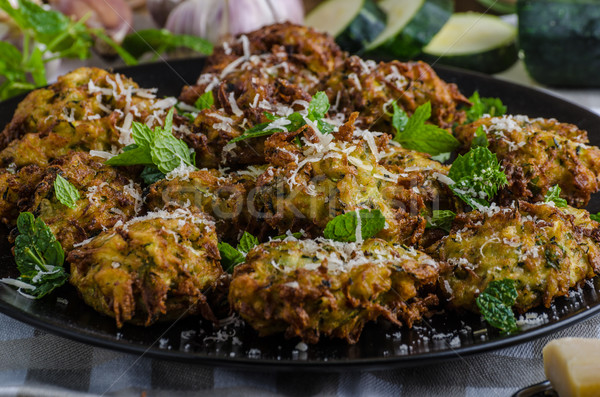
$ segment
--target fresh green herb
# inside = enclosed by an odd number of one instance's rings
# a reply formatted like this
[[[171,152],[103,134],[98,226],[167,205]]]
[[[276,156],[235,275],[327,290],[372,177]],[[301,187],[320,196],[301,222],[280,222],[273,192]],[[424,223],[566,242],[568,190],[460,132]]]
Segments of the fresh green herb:
[[[177,35],[172,33],[165,29],[146,29],[127,35],[123,41],[122,48],[133,56],[138,59],[147,53],[152,53],[155,59],[159,58],[159,54],[181,48],[187,48],[203,54],[212,54],[213,48],[211,43],[199,37],[190,35]]]
[[[184,141],[176,138],[172,134],[172,122],[174,109],[172,108],[168,113],[163,127],[155,127],[153,131],[147,125],[136,122],[132,122],[132,136],[135,143],[124,148],[122,153],[107,160],[105,164],[116,166],[142,165],[151,166],[155,166],[157,170],[164,174],[167,174],[183,164],[191,167],[195,167],[195,154],[191,153],[189,148]]]
[[[563,208],[568,206],[568,204],[566,200],[560,197],[561,190],[560,186],[556,185],[549,189],[545,196],[544,201],[545,202],[547,203],[552,202],[554,203],[556,207],[560,207]]]
[[[319,120],[324,118],[330,108],[330,104],[327,96],[324,92],[320,91],[313,96],[311,101],[308,107],[308,118],[313,121]]]
[[[494,327],[499,329],[504,333],[509,333],[518,330],[515,317],[512,308],[518,295],[514,280],[507,279],[496,280],[489,283],[485,291],[476,298],[476,303],[481,313],[487,322]]]
[[[317,92],[312,98],[307,109],[308,113],[306,117],[311,121],[317,123],[317,128],[323,133],[327,134],[334,131],[334,126],[328,123],[323,120],[330,106],[327,95],[323,92]],[[284,129],[277,127],[271,127],[271,123],[276,120],[283,118],[266,112],[265,115],[269,121],[264,123],[259,124],[247,130],[241,135],[229,141],[229,143],[233,143],[248,139],[271,135],[276,132],[280,132]],[[286,131],[296,131],[307,124],[303,115],[297,112],[295,112],[284,118],[289,122],[284,126]]]
[[[213,106],[214,104],[214,97],[212,91],[208,91],[204,93],[196,100],[196,101],[194,105],[195,108],[201,111],[202,110],[207,109]]]
[[[397,132],[404,131],[409,120],[407,113],[401,108],[400,108],[396,102],[393,102],[392,126]]]
[[[243,263],[248,252],[253,248],[260,243],[257,238],[251,234],[245,231],[240,240],[236,248],[225,242],[220,242],[218,245],[221,257],[221,263],[223,267],[227,272],[232,273],[234,268],[241,263]]]
[[[254,247],[259,244],[259,242],[257,238],[251,234],[245,231],[242,236],[239,243],[237,249],[246,254]]]
[[[220,253],[221,259],[221,264],[224,270],[229,273],[233,273],[233,269],[238,265],[245,261],[245,255],[229,244],[225,242],[218,242],[218,248]]]
[[[489,147],[489,142],[486,134],[482,126],[479,126],[476,131],[473,139],[471,143],[471,147]]]
[[[140,176],[146,185],[150,185],[155,183],[164,178],[165,174],[160,171],[156,166],[152,165],[147,165],[149,166],[145,166],[140,175]]]
[[[353,211],[334,217],[326,226],[324,232],[324,238],[342,242],[357,242],[356,236],[358,225],[357,211]],[[376,235],[381,230],[385,227],[385,218],[380,210],[372,210],[362,209],[358,211],[360,218],[360,234],[362,239],[365,240]]]
[[[80,195],[77,189],[73,185],[60,175],[57,176],[54,182],[54,187],[55,195],[59,202],[72,209],[76,208],[76,202],[80,199]]]
[[[600,222],[600,211],[599,213],[593,214],[590,213],[590,218],[595,221]]]
[[[470,108],[466,110],[467,119],[466,119],[465,123],[470,123],[479,119],[485,114],[495,117],[504,115],[506,113],[507,109],[499,98],[484,97],[480,98],[478,91],[475,91],[469,100],[472,104]]]
[[[17,219],[17,227],[20,234],[16,237],[14,251],[16,264],[21,275],[17,279],[20,283],[10,279],[2,279],[2,281],[26,290],[26,294],[37,298],[41,298],[66,282],[69,277],[63,266],[64,260],[64,251],[47,225],[39,218],[35,219],[31,212],[22,212]]]
[[[459,141],[451,135],[448,131],[434,125],[424,123],[431,117],[431,104],[428,102],[417,108],[411,117],[407,119],[406,113],[394,103],[394,114],[392,118],[393,127],[397,130],[393,139],[405,148],[435,155],[452,151],[458,148],[460,145]]]
[[[429,228],[439,228],[445,230],[446,232],[450,232],[452,224],[457,214],[452,211],[448,210],[433,210],[432,215],[430,219],[428,219],[426,227]]]
[[[44,8],[29,0],[17,0],[14,8],[9,0],[0,0],[0,9],[6,13],[23,34],[21,50],[7,42],[0,42],[0,76],[5,77],[0,87],[0,101],[10,97],[47,84],[45,65],[53,60],[61,58],[73,58],[86,59],[91,56],[91,50],[97,39],[105,42],[129,65],[137,64],[137,59],[148,50],[166,51],[179,47],[185,47],[207,54],[212,51],[212,46],[200,38],[184,35],[175,35],[163,30],[150,30],[133,33],[125,38],[128,48],[135,52],[134,55],[107,36],[101,28],[91,28],[86,26],[87,15],[77,22],[57,11]],[[137,45],[140,41],[144,44]]]
[[[507,184],[507,179],[497,159],[495,154],[485,147],[478,146],[472,149],[463,156],[459,155],[452,165],[447,176],[454,182],[450,187],[456,195],[472,207],[476,209],[489,206],[489,202],[496,194],[499,189]]]

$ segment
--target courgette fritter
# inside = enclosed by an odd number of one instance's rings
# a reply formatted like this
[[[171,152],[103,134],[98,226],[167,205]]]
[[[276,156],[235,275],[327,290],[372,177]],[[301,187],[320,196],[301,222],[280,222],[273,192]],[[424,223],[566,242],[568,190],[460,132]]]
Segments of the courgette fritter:
[[[190,206],[197,208],[215,219],[217,233],[220,239],[234,243],[238,241],[241,230],[258,234],[258,221],[253,219],[249,214],[247,202],[249,193],[256,184],[256,174],[262,172],[260,168],[251,167],[251,171],[224,174],[216,170],[203,170],[193,171],[180,175],[169,176],[150,186],[146,201],[146,205],[149,210],[163,209],[165,206],[186,208]]]
[[[73,152],[55,160],[41,172],[36,172],[32,177],[30,171],[38,166],[23,167],[16,175],[8,176],[14,178],[13,183],[22,183],[17,192],[31,192],[28,196],[22,197],[14,204],[20,212],[28,211],[40,218],[48,225],[66,252],[70,251],[74,245],[96,235],[120,221],[125,222],[137,215],[142,208],[142,192],[140,186],[115,168],[105,165],[100,158],[93,157],[84,152]],[[62,176],[77,189],[80,197],[75,203],[75,208],[70,208],[60,202],[56,196],[54,183],[58,175]],[[9,225],[15,224],[18,213],[13,209],[6,219]],[[0,208],[7,206],[8,201]]]
[[[205,295],[213,290],[222,277],[226,277],[221,267],[214,224],[206,215],[182,209],[172,211],[156,211],[103,232],[88,243],[72,251],[67,259],[71,266],[70,282],[75,286],[86,303],[99,312],[115,318],[117,326],[121,327],[125,322],[148,326],[158,321],[173,320],[184,316],[200,314],[210,320],[216,320]]]
[[[429,309],[438,302],[437,297],[428,291],[435,285],[438,274],[438,264],[427,255],[415,250],[392,245],[380,239],[368,239],[361,244],[351,243],[341,243],[323,239],[311,240],[298,240],[289,236],[285,241],[273,241],[259,245],[248,253],[245,263],[235,268],[229,291],[229,302],[236,312],[263,336],[284,331],[287,338],[299,337],[307,343],[317,343],[322,336],[345,339],[349,343],[357,343],[365,323],[382,317],[398,325],[402,324],[410,326],[429,313]]]
[[[405,63],[397,61],[376,63],[370,60],[364,60],[353,55],[345,60],[344,67],[337,70],[323,84],[320,89],[326,92],[335,110],[349,117],[352,112],[360,112],[357,122],[359,127],[394,134],[391,121],[392,105],[394,101],[411,116],[419,105],[431,102],[432,112],[431,123],[444,128],[451,128],[456,123],[462,123],[465,118],[465,111],[460,109],[460,105],[469,104],[467,98],[463,96],[455,85],[447,83],[440,79],[432,68],[424,62],[409,62]]]
[[[392,242],[417,245],[426,227],[425,213],[430,213],[439,192],[428,175],[429,171],[422,171],[418,166],[403,167],[399,159],[393,171],[379,164],[379,160],[386,157],[389,149],[387,135],[355,130],[352,118],[333,135],[325,135],[308,126],[299,131],[291,133],[274,133],[266,142],[266,153],[270,166],[258,179],[256,192],[253,196],[253,204],[260,216],[281,234],[289,230],[296,232],[302,229],[313,237],[320,236],[327,223],[337,215],[360,209],[376,209],[381,211],[387,220],[386,227],[376,236]],[[445,173],[445,167],[440,164],[437,168],[440,173]],[[298,145],[297,138],[302,140],[302,146]]]
[[[515,281],[518,295],[514,308],[522,312],[543,304],[548,308],[555,297],[568,295],[569,290],[600,272],[600,233],[598,222],[591,220],[587,211],[570,207],[560,208],[550,204],[541,203],[535,204],[519,201],[512,206],[506,207],[493,206],[486,212],[475,211],[457,215],[450,234],[425,251],[450,266],[440,273],[440,286],[451,307],[476,311],[475,298],[494,280],[511,279]]]
[[[489,149],[496,154],[507,176],[508,186],[500,192],[499,199],[503,204],[518,199],[535,202],[542,201],[550,188],[557,185],[561,188],[561,196],[574,206],[583,208],[589,201],[590,195],[600,190],[600,149],[594,146],[590,146],[586,131],[581,130],[572,124],[561,123],[553,119],[531,119],[526,116],[518,116],[486,117],[469,124],[457,127],[453,132],[463,145],[463,151],[469,148],[478,128],[483,128],[489,142]]]
[[[13,162],[18,168],[31,164],[43,166],[73,150],[88,150],[110,151],[134,142],[130,138],[130,127],[132,121],[146,122],[151,125],[158,123],[155,113],[164,113],[164,109],[168,104],[157,100],[151,90],[141,89],[135,82],[119,74],[112,74],[97,68],[80,68],[58,78],[57,82],[46,88],[42,88],[32,91],[18,106],[11,121],[0,134],[0,165],[6,167]]]

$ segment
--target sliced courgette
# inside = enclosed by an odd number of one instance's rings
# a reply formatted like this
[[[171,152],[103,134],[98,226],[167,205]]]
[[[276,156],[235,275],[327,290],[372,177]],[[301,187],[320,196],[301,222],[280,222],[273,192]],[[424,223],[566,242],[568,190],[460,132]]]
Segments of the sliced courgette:
[[[430,62],[460,67],[486,73],[498,73],[508,68],[518,60],[517,33],[516,28],[496,16],[471,12],[454,14],[442,29],[424,49],[423,58]]]
[[[524,54],[524,62],[527,70],[533,79],[545,85],[580,87],[600,87],[600,17],[600,2],[596,1],[568,0],[523,0],[518,2],[519,32],[519,42]]]
[[[387,57],[394,57],[403,60],[410,59],[421,53],[422,49],[444,25],[451,16],[453,9],[453,0],[383,0],[377,4],[388,14],[388,23],[385,29],[367,48],[372,54]]]
[[[385,29],[387,17],[383,10],[372,0],[327,0],[322,3],[307,15],[305,22],[306,25],[328,33],[332,35],[341,48],[352,53],[359,53],[381,33]]]

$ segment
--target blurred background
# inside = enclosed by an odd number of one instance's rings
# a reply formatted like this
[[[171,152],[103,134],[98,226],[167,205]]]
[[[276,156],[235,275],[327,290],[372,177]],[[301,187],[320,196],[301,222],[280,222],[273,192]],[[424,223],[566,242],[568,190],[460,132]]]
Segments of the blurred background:
[[[170,58],[197,56],[211,52],[211,45],[217,45],[227,38],[271,23],[288,20],[309,25],[332,34],[345,51],[376,59],[423,60],[435,65],[448,65],[487,74],[534,86],[564,89],[600,87],[600,74],[596,73],[600,63],[600,4],[595,0],[251,0],[1,0],[0,9],[0,100],[52,82],[58,75],[81,65],[111,67]]]

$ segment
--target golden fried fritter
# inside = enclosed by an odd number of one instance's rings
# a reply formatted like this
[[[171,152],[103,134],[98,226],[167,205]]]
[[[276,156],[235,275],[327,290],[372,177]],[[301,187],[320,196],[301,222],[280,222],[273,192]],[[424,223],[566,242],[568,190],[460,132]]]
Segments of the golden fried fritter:
[[[465,118],[465,111],[457,109],[460,105],[469,103],[454,84],[449,84],[440,79],[432,68],[424,62],[412,62],[404,63],[397,61],[376,63],[370,60],[364,60],[356,56],[352,56],[346,59],[344,67],[337,70],[324,82],[320,89],[326,92],[335,111],[344,113],[347,117],[353,112],[359,112],[358,125],[362,128],[394,134],[391,123],[392,102],[397,101],[398,105],[411,116],[417,107],[427,102],[431,102],[432,114],[430,121],[442,128],[451,128],[454,124],[463,122]]]
[[[570,207],[560,208],[544,203],[534,204],[521,201],[510,207],[493,207],[485,213],[477,211],[457,215],[450,234],[426,251],[434,257],[449,264],[449,268],[441,272],[440,286],[452,307],[477,311],[475,299],[494,280],[511,279],[515,281],[518,295],[514,308],[522,312],[543,303],[547,308],[555,297],[568,295],[569,289],[578,285],[600,271],[599,224],[589,218],[587,211]]]
[[[266,154],[271,166],[258,178],[257,191],[253,198],[253,203],[259,217],[263,217],[267,223],[278,230],[280,234],[291,230],[296,232],[302,229],[314,237],[319,236],[329,221],[338,215],[360,209],[379,209],[387,219],[387,226],[376,236],[392,242],[413,245],[418,243],[424,231],[426,223],[423,213],[430,211],[439,193],[433,185],[432,179],[418,169],[398,166],[392,171],[377,162],[388,155],[388,135],[382,134],[377,137],[367,131],[355,131],[351,120],[333,135],[324,135],[307,126],[299,131],[291,133],[275,133],[266,142]],[[298,145],[295,139],[301,137],[303,147]],[[446,172],[440,164],[440,172]],[[360,135],[354,138],[354,132]]]
[[[161,211],[151,213],[105,231],[83,246],[72,251],[67,258],[71,266],[71,283],[75,286],[86,303],[98,311],[115,318],[118,328],[126,322],[148,326],[158,321],[176,319],[182,316],[202,314],[206,319],[215,320],[205,296],[224,274],[219,262],[219,254],[214,224],[207,216],[180,209],[171,212]]]
[[[220,239],[224,239],[233,243],[238,242],[240,231],[248,231],[254,234],[259,234],[255,223],[248,213],[247,201],[248,193],[256,184],[256,174],[261,172],[260,168],[256,169],[252,171],[241,172],[236,174],[232,173],[225,175],[216,170],[199,170],[176,176],[169,176],[150,186],[150,190],[146,200],[147,207],[151,210],[161,209],[167,206],[187,207],[192,206],[211,216],[215,219],[217,233]]]
[[[380,239],[370,239],[361,244],[335,242],[321,238],[316,240],[297,240],[290,236],[285,241],[272,241],[258,246],[248,253],[245,263],[235,268],[233,279],[230,285],[229,301],[234,310],[263,336],[284,331],[287,338],[298,337],[309,343],[316,343],[321,336],[345,339],[348,343],[356,343],[365,324],[382,316],[397,325],[404,324],[410,327],[428,313],[430,306],[437,304],[437,297],[427,292],[428,287],[434,286],[438,275],[438,264],[428,256],[418,251],[395,246]]]
[[[0,222],[10,226],[14,226],[19,214],[19,208],[27,208],[33,194],[37,186],[41,181],[44,175],[43,168],[33,165],[22,167],[19,171],[12,169],[5,169],[0,172]]]
[[[0,165],[5,167],[14,162],[18,168],[32,163],[42,166],[72,150],[100,150],[107,151],[132,143],[129,128],[132,121],[148,122],[152,124],[155,110],[164,111],[164,105],[155,100],[153,95],[149,90],[141,89],[133,81],[118,74],[111,74],[98,68],[81,68],[58,78],[57,82],[48,87],[32,91],[19,105],[11,121],[0,135]]]
[[[313,73],[319,78],[325,77],[341,66],[342,62],[346,55],[328,34],[320,32],[308,27],[286,23],[281,23],[264,27],[253,32],[241,35],[234,41],[229,43],[225,46],[217,47],[214,52],[207,60],[206,72],[221,71],[241,56],[258,55],[268,53],[276,54],[281,52],[285,53],[288,61],[299,63],[307,70]],[[293,74],[280,74],[282,78],[293,81]]]
[[[587,133],[570,124],[560,123],[553,119],[532,119],[519,115],[520,116],[487,117],[466,125],[455,128],[455,135],[462,142],[464,151],[468,149],[478,128],[482,127],[486,133],[490,146],[490,150],[496,154],[507,176],[508,186],[500,192],[499,198],[501,202],[508,203],[515,199],[521,199],[534,202],[542,201],[549,189],[555,185],[560,185],[562,195],[572,206],[583,207],[589,202],[590,195],[600,189],[600,149],[594,146],[588,146]]]
[[[180,96],[180,101],[193,105],[204,92],[211,91],[215,101],[214,106],[199,113],[194,123],[195,131],[205,138],[181,137],[198,152],[198,166],[216,168],[221,163],[236,165],[264,164],[263,148],[264,138],[240,142],[236,149],[222,157],[222,150],[229,141],[255,125],[269,121],[265,116],[265,112],[284,116],[301,109],[303,104],[307,104],[321,79],[331,73],[341,62],[342,53],[330,37],[305,27],[289,24],[277,24],[240,37],[217,49],[207,61],[207,65],[195,85],[184,87]]]
[[[141,190],[139,186],[112,167],[103,164],[99,158],[94,158],[83,152],[73,152],[54,161],[42,174],[41,178],[30,181],[36,184],[23,186],[22,189],[33,192],[27,199],[23,198],[19,203],[19,211],[31,211],[48,225],[66,252],[70,251],[74,245],[96,235],[120,221],[124,222],[134,217],[141,210]],[[61,203],[56,197],[54,185],[57,175],[62,176],[78,190],[80,197],[72,209]],[[21,177],[30,167],[25,167],[18,172],[17,177]],[[12,217],[13,222],[17,219]]]

